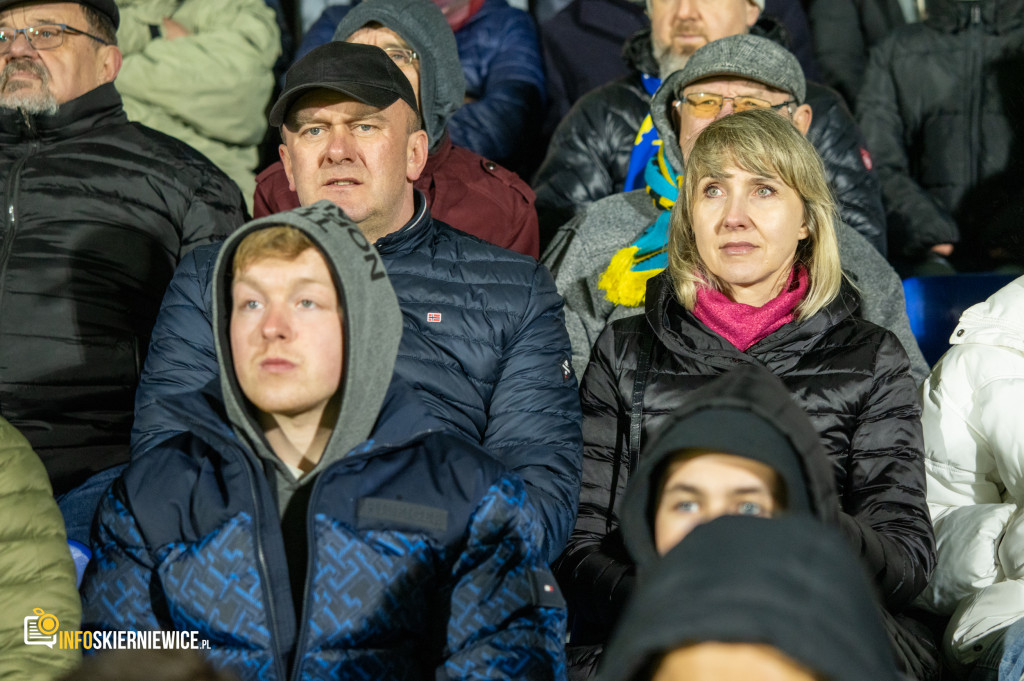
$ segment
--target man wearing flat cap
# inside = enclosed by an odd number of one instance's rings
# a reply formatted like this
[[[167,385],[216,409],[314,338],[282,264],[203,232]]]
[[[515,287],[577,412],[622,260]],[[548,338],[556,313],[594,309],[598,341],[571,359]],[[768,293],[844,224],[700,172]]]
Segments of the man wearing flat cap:
[[[281,96],[270,111],[270,124],[282,128],[280,154],[288,179],[305,207],[325,198],[341,208],[380,253],[403,313],[403,329],[394,374],[425,396],[429,413],[424,416],[481,444],[525,481],[527,496],[541,516],[545,554],[551,560],[561,552],[575,517],[582,453],[579,399],[562,312],[562,301],[546,268],[534,259],[488,244],[432,217],[425,198],[413,185],[426,163],[428,145],[411,84],[391,57],[377,46],[333,41],[312,51],[289,69]],[[202,247],[185,259],[175,274],[158,319],[139,392],[132,453],[137,457],[166,439],[190,429],[187,421],[164,407],[168,396],[202,387],[218,376],[211,322],[211,274],[217,247]],[[409,422],[410,433],[422,424]]]
[[[561,122],[553,135],[546,157],[532,183],[536,192],[542,252],[557,228],[572,218],[580,208],[613,193],[646,188],[645,172],[662,142],[652,122],[651,99],[665,77],[683,68],[697,51],[719,39],[739,35],[765,35],[758,21],[765,4],[764,0],[645,0],[652,27],[632,35],[622,50],[632,72],[585,94]],[[842,220],[864,236],[884,255],[886,226],[879,185],[857,126],[838,93],[823,86],[808,82],[806,99],[815,111],[807,135],[825,161],[826,173],[837,199]]]
[[[818,112],[807,101],[807,85],[796,57],[784,48],[764,37],[741,34],[718,39],[695,51],[684,67],[668,76],[649,104],[654,127],[663,142],[644,172],[646,188],[612,195],[581,208],[575,217],[559,229],[542,260],[553,271],[558,289],[565,299],[565,314],[576,366],[586,366],[592,346],[608,322],[643,311],[647,281],[665,268],[669,218],[685,163],[697,135],[714,120],[748,108],[771,108],[809,138],[810,127]],[[861,234],[841,220],[835,224],[843,269],[858,286],[860,299],[859,316],[894,332],[909,355],[915,379],[921,383],[929,370],[909,326],[900,278],[880,253]],[[830,156],[815,143],[828,169]]]
[[[119,465],[128,461],[134,394],[159,303],[180,257],[196,246],[222,238],[244,221],[244,203],[238,189],[202,156],[184,144],[128,120],[113,82],[122,62],[115,38],[119,17],[114,0],[49,3],[2,0],[0,4],[0,186],[4,199],[0,246],[0,413],[25,434],[45,463],[73,539],[85,542],[97,499]]]

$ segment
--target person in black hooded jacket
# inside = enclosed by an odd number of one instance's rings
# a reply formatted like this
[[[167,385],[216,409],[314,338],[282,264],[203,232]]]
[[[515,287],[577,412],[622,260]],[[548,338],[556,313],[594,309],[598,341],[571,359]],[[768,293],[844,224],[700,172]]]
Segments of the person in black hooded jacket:
[[[924,587],[935,563],[934,537],[926,505],[919,404],[907,357],[892,333],[853,317],[835,258],[830,199],[818,156],[787,120],[763,109],[737,113],[714,122],[699,137],[689,157],[683,195],[673,212],[668,270],[648,282],[645,314],[612,322],[597,341],[580,391],[584,417],[584,462],[578,521],[556,569],[572,604],[599,603],[605,619],[592,619],[599,635],[606,635],[630,589],[631,562],[623,559],[622,536],[617,530],[622,511],[621,496],[647,434],[665,427],[674,411],[690,401],[691,393],[721,374],[741,365],[760,365],[780,378],[809,417],[829,458],[840,498],[838,526],[863,558],[890,613],[901,613]],[[731,182],[745,173],[759,177],[750,190],[750,201],[774,203],[795,188],[801,200],[792,207],[806,232],[791,265],[776,272],[778,294],[760,305],[742,302],[743,285],[732,270],[711,269],[701,248],[687,241],[700,227],[691,222],[706,200],[743,196]],[[765,219],[751,208],[734,208],[717,228],[726,249],[770,256],[777,246],[769,238]],[[914,634],[907,639],[910,649],[925,648],[906,657],[904,668],[922,680],[936,674],[935,653]],[[693,282],[697,302],[682,303],[679,281],[688,277],[687,259],[694,260],[721,290]],[[794,305],[819,304],[811,313],[806,306],[779,318],[779,305]],[[804,177],[797,189],[778,178],[797,175]],[[744,140],[745,148],[735,147],[729,140]],[[750,332],[744,343],[738,333]]]
[[[631,73],[590,92],[578,100],[553,133],[547,154],[532,183],[536,193],[542,252],[558,228],[572,218],[578,207],[612,194],[635,189],[630,169],[639,163],[631,162],[635,141],[649,113],[650,100],[662,79],[683,65],[676,61],[661,66],[654,55],[651,29],[643,29],[632,36],[623,48],[623,58],[631,68]],[[864,141],[850,112],[837,93],[823,86],[807,82],[807,100],[815,113],[807,136],[825,161],[829,181],[839,202],[841,219],[882,250],[885,243],[886,226],[880,191]],[[757,25],[739,27],[735,32],[749,32],[785,42],[775,21],[762,19]]]
[[[889,244],[893,257],[903,260],[908,272],[937,255],[950,256],[956,268],[986,270],[1008,264],[1024,268],[1024,202],[1020,199],[1021,174],[1024,169],[1024,94],[1020,79],[1024,68],[1024,0],[929,0],[926,21],[898,28],[871,53],[857,105],[857,116],[875,159],[890,227]]]
[[[812,518],[794,516],[775,520],[725,516],[696,529],[649,570],[608,651],[598,681],[697,681],[771,678],[792,681],[893,681],[899,677],[888,651],[873,592],[851,551],[835,533]]]

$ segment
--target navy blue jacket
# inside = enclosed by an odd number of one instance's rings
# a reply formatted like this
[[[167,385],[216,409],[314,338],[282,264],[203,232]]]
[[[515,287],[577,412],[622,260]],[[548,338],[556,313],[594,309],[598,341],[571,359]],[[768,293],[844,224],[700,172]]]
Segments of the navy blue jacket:
[[[396,446],[366,442],[322,470],[312,482],[306,518],[308,561],[300,609],[294,607],[282,528],[274,495],[273,472],[235,437],[221,408],[219,386],[215,381],[206,390],[172,397],[166,407],[191,429],[134,460],[105,496],[94,531],[94,555],[83,585],[83,627],[93,630],[195,630],[209,645],[210,659],[249,680],[368,678],[374,679],[563,678],[565,606],[544,561],[541,545],[543,533],[520,480],[473,443],[447,432],[426,432]],[[392,390],[382,412],[391,418],[374,431],[378,439],[408,416],[403,403],[415,404]]]
[[[421,195],[417,195],[417,213],[407,226],[375,243],[401,305],[404,329],[394,372],[427,397],[429,412],[448,427],[480,443],[527,484],[528,495],[544,521],[546,553],[551,561],[560,553],[575,522],[582,463],[582,444],[580,407],[561,301],[548,270],[531,258],[486,243],[431,218]],[[164,405],[170,395],[199,389],[218,374],[212,327],[211,275],[219,244],[197,248],[181,261],[162,303],[136,399],[136,416],[132,436],[133,458],[188,427]],[[408,434],[422,429],[415,423],[409,423]]]

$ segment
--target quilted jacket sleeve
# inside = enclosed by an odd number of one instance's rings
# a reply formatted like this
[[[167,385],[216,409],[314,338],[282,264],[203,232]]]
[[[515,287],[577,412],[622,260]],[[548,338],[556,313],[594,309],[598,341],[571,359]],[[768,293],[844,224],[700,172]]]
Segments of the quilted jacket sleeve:
[[[506,678],[541,680],[565,678],[564,644],[566,625],[565,603],[545,561],[542,546],[544,531],[527,499],[523,483],[513,476],[506,476],[495,483],[481,501],[471,519],[466,549],[453,568],[451,605],[446,640],[447,657],[436,678],[459,679]]]
[[[546,268],[538,264],[535,269],[529,297],[520,324],[504,349],[499,377],[490,401],[489,417],[482,444],[509,468],[524,478],[531,501],[539,512],[547,531],[544,541],[547,556],[551,561],[562,551],[574,521],[578,496],[582,452],[579,402],[576,379],[570,364],[571,352],[562,314],[562,301]]]
[[[66,540],[63,520],[54,500],[47,475],[42,463],[23,436],[5,420],[0,418],[0,565],[0,602],[3,606],[0,616],[0,666],[6,678],[46,681],[59,677],[76,666],[80,656],[79,650],[63,650],[58,646],[26,645],[24,641],[24,620],[39,609],[57,618],[62,629],[76,629],[80,620],[81,608],[76,587],[76,574]]]
[[[504,162],[514,156],[523,140],[531,137],[541,122],[545,87],[543,67],[536,30],[529,13],[507,6],[503,0],[490,0],[481,10],[480,15],[456,33],[460,56],[467,82],[467,94],[472,100],[463,105],[449,120],[448,129],[454,144],[468,148],[487,158]]]
[[[86,571],[82,587],[83,629],[97,631],[124,630],[149,631],[175,628],[166,615],[162,617],[157,613],[167,613],[154,563],[146,547],[133,515],[124,500],[121,481],[117,480],[108,491],[99,507],[92,542],[93,556]]]
[[[898,255],[913,257],[921,255],[936,244],[958,242],[959,231],[952,217],[941,208],[911,176],[907,147],[915,134],[914,129],[908,129],[900,103],[896,83],[890,68],[900,35],[896,33],[871,51],[862,89],[857,102],[858,120],[875,162],[888,215],[889,240]]]
[[[835,194],[841,219],[861,234],[884,256],[887,251],[887,226],[879,181],[866,154],[869,147],[848,108],[836,92],[824,86],[808,83],[808,101],[813,107],[812,123],[807,136],[825,162],[826,175]]]
[[[171,417],[162,405],[166,396],[199,389],[219,375],[212,328],[212,270],[220,245],[214,244],[192,251],[179,264],[165,294],[151,337],[149,350],[136,395],[134,420],[131,441],[133,456],[137,456],[170,437],[188,429]]]
[[[878,339],[872,388],[862,401],[862,410],[850,446],[845,487],[842,491],[843,511],[840,517],[841,527],[861,554],[889,610],[895,612],[910,603],[925,587],[935,566],[935,545],[932,525],[927,506],[920,410],[915,383],[909,372],[909,362],[899,341],[888,331]]]
[[[623,190],[629,158],[636,135],[650,104],[637,75],[633,75],[592,91],[578,100],[556,129],[549,145],[547,154],[533,181],[543,249],[558,228],[572,218],[578,207]]]
[[[609,325],[596,343],[582,383],[581,400],[584,418],[584,450],[583,473],[577,522],[566,549],[556,565],[556,572],[568,598],[573,615],[575,634],[585,630],[584,638],[573,643],[591,643],[590,637],[605,641],[634,585],[636,571],[625,550],[615,506],[621,503],[628,477],[625,458],[629,411],[620,394],[614,359],[614,327]],[[616,460],[619,465],[619,475],[615,474]]]

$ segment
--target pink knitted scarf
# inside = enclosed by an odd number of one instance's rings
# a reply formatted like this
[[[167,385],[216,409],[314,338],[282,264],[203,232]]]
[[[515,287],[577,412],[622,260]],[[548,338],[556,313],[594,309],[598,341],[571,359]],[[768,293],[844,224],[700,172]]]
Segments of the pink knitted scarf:
[[[713,331],[723,337],[740,350],[744,351],[793,319],[793,310],[803,298],[808,288],[808,276],[805,268],[797,265],[791,273],[780,294],[760,307],[733,302],[725,294],[707,287],[699,287],[693,314]],[[794,271],[798,275],[794,283]]]

